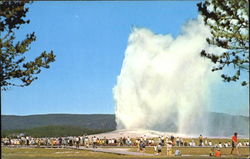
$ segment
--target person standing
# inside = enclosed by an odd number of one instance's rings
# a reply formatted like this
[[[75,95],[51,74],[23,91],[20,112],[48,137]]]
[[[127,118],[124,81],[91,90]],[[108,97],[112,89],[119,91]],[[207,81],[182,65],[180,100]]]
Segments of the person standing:
[[[238,155],[240,155],[237,144],[238,144],[237,133],[236,131],[234,134],[234,136],[232,136],[232,146],[231,155],[233,152],[235,148],[236,150]]]
[[[131,145],[131,141],[128,135],[127,142],[127,146],[130,146]]]
[[[87,149],[89,146],[89,141],[88,136],[85,136],[85,143],[84,141],[85,145],[84,145]]]
[[[146,135],[144,135],[143,140],[144,144],[147,145],[148,145],[148,141]]]
[[[170,139],[172,143],[173,147],[175,144],[175,138],[172,134],[170,138]]]
[[[105,135],[104,140],[104,144],[106,147],[109,143],[107,138],[106,137]]]
[[[171,156],[172,154],[172,148],[173,144],[172,140],[167,140],[166,142],[167,156]]]
[[[162,146],[164,146],[164,136],[162,136],[161,139]]]
[[[158,143],[158,145],[156,147],[156,154],[154,155],[160,155],[162,151],[162,143]]]
[[[176,139],[176,144],[179,148],[180,144],[180,138],[178,136]]]
[[[93,144],[93,148],[97,148],[97,138],[95,136],[92,138]]]
[[[140,152],[140,139],[136,139],[136,143],[135,141],[137,147],[137,151]]]
[[[203,138],[201,134],[199,137],[199,146],[202,146],[203,144]]]
[[[63,138],[59,137],[58,142],[59,143],[59,147],[63,146],[62,145],[62,139]]]
[[[204,145],[207,146],[208,145],[208,141],[206,136]]]
[[[80,142],[80,137],[78,137],[80,136],[76,137],[75,142],[76,140],[76,147],[78,150]]]
[[[139,147],[139,152],[142,152],[143,150],[143,140],[140,140]]]

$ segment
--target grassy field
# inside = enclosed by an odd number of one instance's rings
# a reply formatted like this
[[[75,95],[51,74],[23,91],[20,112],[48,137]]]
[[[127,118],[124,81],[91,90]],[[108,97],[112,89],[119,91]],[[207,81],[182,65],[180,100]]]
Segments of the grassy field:
[[[131,158],[135,159],[135,157],[133,156],[118,155],[114,154],[105,153],[88,151],[72,149],[63,149],[39,148],[10,148],[2,147],[2,158],[5,159],[87,159],[91,158],[96,159],[116,159],[127,158],[127,159]]]
[[[166,154],[166,150],[164,147],[161,156],[145,157],[147,156],[136,156],[122,155],[106,153],[81,150],[71,149],[65,149],[59,148],[61,149],[41,148],[10,148],[2,147],[2,158],[5,159],[87,159],[91,158],[96,159],[119,159],[123,158],[128,159],[145,158],[148,159],[153,158],[151,159],[162,158],[167,158]],[[198,155],[206,155],[208,154],[210,149],[208,148],[179,148],[184,155],[193,155],[188,157],[186,156],[182,158],[213,158],[211,157],[202,157]],[[230,152],[230,148],[223,148],[221,149],[222,155],[227,155],[226,158],[246,158],[249,154],[249,148],[242,148],[241,147],[240,152],[243,156],[239,157],[237,155],[233,155],[233,156],[228,155]],[[153,154],[154,152],[152,147],[148,147],[147,149],[146,147],[146,153],[151,153]],[[137,151],[137,149],[132,147],[130,151]],[[174,157],[177,158],[179,157]]]
[[[177,149],[179,149],[183,155],[208,155],[210,152],[211,148],[203,147],[202,148],[198,147],[189,148],[183,147],[181,147]],[[239,148],[239,150],[240,154],[246,156],[250,155],[250,151],[249,148]],[[221,154],[224,155],[230,155],[231,149],[232,148],[220,148]],[[145,153],[149,153],[154,154],[154,148],[152,147],[147,147]],[[162,150],[162,155],[166,155],[166,147],[163,147]],[[131,151],[137,151],[137,148],[132,148]],[[176,152],[174,151],[178,148],[174,148],[173,147],[172,152]],[[234,150],[233,155],[237,155],[237,152],[235,151]]]

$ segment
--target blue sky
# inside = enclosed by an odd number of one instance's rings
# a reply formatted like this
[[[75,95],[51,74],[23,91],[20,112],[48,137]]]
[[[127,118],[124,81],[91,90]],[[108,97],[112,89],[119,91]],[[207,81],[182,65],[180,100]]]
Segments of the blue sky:
[[[13,88],[7,91],[3,92],[2,110],[2,114],[26,115],[31,114],[66,113],[78,114],[105,113],[113,114],[115,109],[113,100],[112,89],[116,83],[116,79],[120,72],[129,34],[133,26],[149,28],[156,33],[163,34],[172,34],[175,38],[180,32],[181,26],[190,19],[196,18],[198,13],[195,1],[184,1],[132,2],[86,2],[74,1],[70,2],[62,1],[47,1],[45,2],[35,2],[30,5],[30,10],[27,16],[31,21],[30,24],[22,26],[17,35],[21,40],[28,33],[35,32],[37,36],[37,40],[32,44],[30,52],[26,54],[28,59],[32,59],[44,50],[48,51],[53,50],[56,55],[56,60],[48,70],[43,70],[38,79],[28,87],[20,88]],[[219,82],[211,87],[212,97],[210,111],[248,115],[248,110],[249,96],[248,88],[241,87],[236,83],[227,83]]]

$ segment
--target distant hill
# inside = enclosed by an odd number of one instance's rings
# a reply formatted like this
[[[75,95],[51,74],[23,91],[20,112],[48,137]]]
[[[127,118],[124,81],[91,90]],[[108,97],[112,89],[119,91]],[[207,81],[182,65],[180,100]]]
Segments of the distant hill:
[[[233,132],[238,132],[239,136],[249,137],[249,117],[245,116],[237,115],[231,115],[223,113],[213,113],[211,112],[207,115],[209,116],[208,121],[208,134],[214,136],[231,136]]]
[[[2,130],[24,129],[28,129],[33,128],[47,126],[73,126],[99,130],[107,129],[114,130],[116,127],[115,116],[111,114],[46,114],[42,115],[31,115],[25,116],[5,115],[1,115],[1,126]]]
[[[41,126],[43,127],[39,127],[27,129],[20,129],[6,130],[2,130],[1,136],[4,137],[15,137],[20,135],[21,134],[22,134],[34,137],[55,137],[74,136],[81,136],[86,134],[88,135],[102,133],[107,132],[112,130],[97,130],[89,129],[81,127],[71,126]]]
[[[1,126],[2,130],[26,129],[41,128],[48,126],[53,126],[49,129],[61,129],[54,126],[66,126],[83,129],[88,129],[92,131],[101,130],[101,131],[114,130],[116,129],[115,115],[111,114],[46,114],[44,115],[35,115],[23,116],[5,115],[1,115]],[[243,136],[249,136],[249,117],[243,116],[237,116],[221,113],[217,113],[211,112],[207,114],[209,117],[207,122],[208,124],[207,128],[209,129],[207,131],[210,136],[231,136],[233,132],[237,132]],[[173,132],[176,130],[176,126],[171,126],[168,131]]]

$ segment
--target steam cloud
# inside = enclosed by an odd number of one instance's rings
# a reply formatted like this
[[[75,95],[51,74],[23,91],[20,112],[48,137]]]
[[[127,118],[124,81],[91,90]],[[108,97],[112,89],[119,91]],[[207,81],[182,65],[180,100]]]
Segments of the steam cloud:
[[[125,56],[120,74],[117,79],[117,83],[113,90],[114,98],[116,105],[116,115],[117,129],[147,129],[176,132],[184,134],[188,134],[205,133],[206,119],[204,112],[207,108],[209,92],[207,87],[213,78],[210,69],[209,61],[200,57],[200,51],[205,48],[208,50],[215,48],[208,48],[206,39],[209,35],[209,29],[204,26],[200,17],[198,20],[192,20],[186,23],[182,28],[182,32],[178,37],[174,38],[170,35],[163,35],[155,34],[150,30],[143,28],[133,28],[131,35],[129,37],[127,48],[125,52]]]

